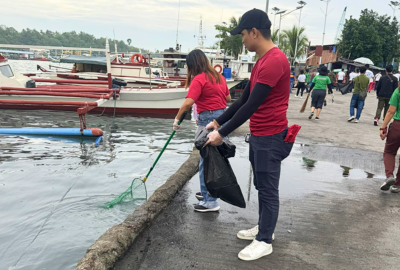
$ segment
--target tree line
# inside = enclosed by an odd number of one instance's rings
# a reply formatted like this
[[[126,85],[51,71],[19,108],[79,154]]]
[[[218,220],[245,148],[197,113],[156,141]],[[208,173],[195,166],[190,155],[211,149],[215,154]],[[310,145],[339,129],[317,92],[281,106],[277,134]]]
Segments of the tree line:
[[[106,38],[102,37],[98,38],[90,34],[83,32],[78,33],[75,31],[65,32],[61,33],[57,31],[55,32],[49,30],[45,31],[27,28],[19,32],[12,27],[7,27],[3,25],[0,25],[0,44],[30,45],[43,46],[61,46],[68,47],[101,48],[105,48]],[[127,39],[128,44],[121,40],[116,40],[118,52],[139,52],[139,48],[130,45],[131,39]],[[110,48],[111,52],[114,52],[114,39],[109,39]],[[149,51],[142,49],[142,53],[149,53]]]
[[[355,19],[351,17],[345,22],[341,38],[338,45],[338,50],[342,57],[353,59],[361,57],[366,57],[372,60],[375,65],[380,65],[385,66],[394,60],[397,62],[400,55],[399,44],[400,39],[399,32],[399,24],[395,17],[391,18],[390,16],[384,15],[380,16],[376,11],[366,9],[361,11],[360,19]]]

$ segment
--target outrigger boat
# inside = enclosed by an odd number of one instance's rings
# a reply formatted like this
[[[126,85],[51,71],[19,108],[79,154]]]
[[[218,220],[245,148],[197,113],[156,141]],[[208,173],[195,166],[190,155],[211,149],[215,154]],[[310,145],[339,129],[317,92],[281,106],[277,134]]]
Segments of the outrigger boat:
[[[85,110],[89,110],[104,112],[112,112],[128,114],[150,114],[165,117],[173,117],[177,113],[187,94],[187,90],[178,83],[173,86],[167,85],[160,86],[149,82],[149,85],[144,87],[125,87],[126,83],[113,77],[111,73],[103,74],[108,80],[101,80],[97,79],[93,80],[30,78],[14,72],[8,63],[7,59],[0,57],[0,108],[22,109],[74,110],[78,107],[88,103]],[[107,70],[112,71],[111,66],[109,45],[107,40],[105,49],[90,49],[93,51],[99,51],[106,54]],[[16,45],[0,44],[0,47],[17,48],[30,48],[35,47],[29,45]],[[63,48],[47,46],[36,47],[40,48],[49,49],[89,50],[85,48]]]

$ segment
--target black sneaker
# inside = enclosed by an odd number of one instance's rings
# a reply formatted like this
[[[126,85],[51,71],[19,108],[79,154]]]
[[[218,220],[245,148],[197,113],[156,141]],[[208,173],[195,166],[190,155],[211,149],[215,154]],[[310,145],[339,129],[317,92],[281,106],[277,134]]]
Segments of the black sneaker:
[[[325,99],[324,102],[324,106],[327,106],[327,103]]]
[[[380,189],[383,191],[388,191],[391,187],[392,186],[395,184],[395,179],[392,175],[390,178],[389,176],[381,186]]]
[[[319,120],[320,118],[319,117],[315,117],[315,120]]]
[[[221,206],[218,206],[214,208],[207,208],[203,206],[199,205],[195,205],[194,208],[195,211],[202,212],[215,212],[219,211],[220,207]]]
[[[203,196],[201,192],[197,192],[195,195],[196,198],[200,201],[204,200],[203,199]]]
[[[313,111],[308,118],[309,119],[311,120],[314,114]]]
[[[374,119],[374,126],[378,126],[378,119],[376,119],[378,118]]]

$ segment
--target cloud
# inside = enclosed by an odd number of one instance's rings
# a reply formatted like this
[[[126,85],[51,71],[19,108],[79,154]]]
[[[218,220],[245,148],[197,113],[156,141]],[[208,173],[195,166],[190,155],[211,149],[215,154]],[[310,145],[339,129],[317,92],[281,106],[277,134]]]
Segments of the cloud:
[[[83,31],[91,33],[97,36],[111,36],[114,28],[118,38],[123,39],[135,37],[135,45],[151,48],[173,46],[177,27],[178,11],[179,0],[78,0],[14,0],[7,2],[7,8],[0,9],[0,15],[3,24],[21,29],[26,27],[54,31]],[[214,25],[226,21],[233,16],[238,17],[252,8],[265,9],[265,0],[235,0],[181,0],[179,31],[179,41],[185,47],[193,47],[196,41],[193,36],[198,34],[200,15],[203,19],[203,32],[207,37],[206,45],[211,45],[216,42]],[[372,8],[382,14],[391,14],[392,12],[387,5],[377,5],[374,0],[354,1],[335,0],[331,1],[327,23],[325,44],[332,43],[335,36],[341,15],[345,6],[348,6],[347,19],[353,13],[354,17],[358,17],[361,9]],[[301,25],[306,27],[306,34],[313,44],[321,44],[322,38],[324,16],[321,8],[325,9],[325,3],[317,0],[304,0],[308,2],[303,11]],[[281,9],[290,11],[296,8],[296,0],[270,0],[270,10],[275,6]],[[286,16],[282,21],[282,29],[286,29],[298,24],[298,10]],[[272,23],[275,16],[269,14]],[[275,24],[279,24],[279,19],[277,15]]]

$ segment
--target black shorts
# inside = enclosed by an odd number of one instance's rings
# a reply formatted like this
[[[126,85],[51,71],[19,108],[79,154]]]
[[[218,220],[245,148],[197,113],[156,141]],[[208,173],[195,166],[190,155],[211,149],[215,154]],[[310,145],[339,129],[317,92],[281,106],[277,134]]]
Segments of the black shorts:
[[[315,107],[317,109],[322,109],[324,100],[325,100],[326,94],[326,90],[322,90],[318,89],[316,90],[314,89],[311,97],[312,99],[311,103],[311,107]]]

